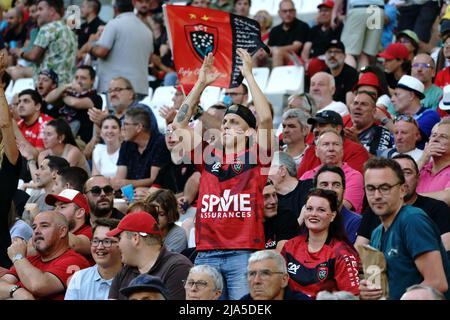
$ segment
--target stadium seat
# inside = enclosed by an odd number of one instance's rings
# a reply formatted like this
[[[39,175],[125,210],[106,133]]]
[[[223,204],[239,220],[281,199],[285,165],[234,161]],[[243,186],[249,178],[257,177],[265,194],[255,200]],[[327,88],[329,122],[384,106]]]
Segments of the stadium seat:
[[[281,0],[260,0],[252,2],[250,9],[250,16],[252,17],[260,10],[264,10],[268,11],[270,15],[274,16],[278,15],[277,13],[278,9],[278,5]]]
[[[268,83],[263,93],[270,94],[285,94],[302,93],[304,90],[304,68],[300,66],[282,66],[273,68],[269,78]]]
[[[210,86],[206,87],[202,94],[200,98],[200,104],[204,110],[206,110],[212,105],[218,102],[221,92],[221,88],[213,86]]]
[[[14,83],[14,85],[12,91],[12,96],[26,89],[35,89],[35,86],[33,78],[20,78],[22,79],[17,79]]]
[[[157,107],[158,109],[163,106],[172,106],[173,104],[172,99],[176,92],[176,90],[174,86],[162,86],[157,88],[156,89],[152,97],[151,96],[151,101],[150,105],[153,109],[153,107]]]
[[[12,80],[11,80],[8,86],[5,91],[5,96],[8,103],[9,104],[10,104],[14,95],[13,92],[13,88],[14,84]]]
[[[151,99],[153,95],[153,88],[151,87],[149,87],[148,92],[148,97]]]
[[[106,110],[108,108],[107,103],[107,98],[106,94],[102,93],[99,93],[99,95],[102,99],[102,110]]]

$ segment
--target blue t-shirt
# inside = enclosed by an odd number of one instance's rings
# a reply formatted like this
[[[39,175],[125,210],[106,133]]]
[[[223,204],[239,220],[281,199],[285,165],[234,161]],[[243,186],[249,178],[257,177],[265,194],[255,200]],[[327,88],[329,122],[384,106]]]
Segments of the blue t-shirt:
[[[371,246],[383,252],[387,263],[387,272],[389,287],[389,299],[399,300],[409,286],[421,283],[424,279],[415,264],[415,260],[419,255],[436,250],[440,251],[446,276],[448,283],[450,280],[450,264],[444,247],[441,240],[439,231],[436,226],[423,210],[409,205],[404,205],[397,215],[389,228],[385,231],[382,224],[375,229],[372,233],[371,240]],[[450,292],[445,293],[448,300],[450,297]]]
[[[384,13],[389,19],[389,23],[384,25],[383,32],[381,37],[381,41],[383,48],[386,48],[391,42],[392,44],[394,30],[396,29],[397,25],[397,10],[395,6],[387,4],[384,8]]]
[[[347,236],[351,242],[351,243],[355,243],[357,235],[358,230],[360,226],[362,217],[358,214],[352,211],[351,211],[344,206],[343,207],[341,211],[341,212],[344,228],[346,232]]]
[[[417,145],[419,149],[423,150],[426,142],[428,142],[429,137],[430,137],[433,126],[440,121],[440,116],[436,111],[429,109],[424,108],[426,107],[421,107],[417,113],[413,117],[417,122],[421,131],[422,139]]]

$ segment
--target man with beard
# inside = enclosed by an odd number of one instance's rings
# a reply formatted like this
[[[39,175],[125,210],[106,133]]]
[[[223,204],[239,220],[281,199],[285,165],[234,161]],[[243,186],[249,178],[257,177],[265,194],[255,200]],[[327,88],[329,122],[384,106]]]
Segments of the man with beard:
[[[96,175],[87,180],[84,188],[84,192],[88,200],[90,211],[90,224],[94,226],[96,219],[101,218],[109,218],[122,219],[124,216],[120,211],[113,207],[114,195],[114,191],[110,183],[110,179],[106,177],[101,175]]]
[[[347,93],[351,92],[354,86],[358,80],[358,74],[356,70],[352,67],[344,62],[346,56],[345,47],[343,43],[337,40],[331,40],[327,47],[325,54],[325,62],[328,68],[326,72],[330,73],[334,78],[335,82],[335,92],[332,98],[336,101],[339,101],[343,103],[347,103],[346,97]]]
[[[69,245],[68,228],[68,223],[65,217],[60,213],[53,211],[46,211],[38,214],[33,223],[33,237],[32,239],[34,247],[38,253],[32,256],[27,256],[27,244],[23,239],[15,238],[12,244],[8,249],[8,255],[14,265],[7,274],[0,278],[0,299],[15,299],[19,300],[30,299],[41,299],[62,300],[69,280],[72,275],[75,271],[89,267],[89,263],[84,257],[70,249]]]
[[[50,194],[46,196],[45,200],[48,205],[54,206],[56,211],[64,215],[68,221],[69,233],[68,232],[69,240],[69,245],[71,249],[90,258],[90,241],[92,238],[92,228],[86,222],[90,211],[86,197],[79,191],[71,189],[65,189],[57,195],[55,194]]]
[[[43,113],[44,113],[54,118],[60,117],[59,116],[58,108],[49,103],[46,99],[49,93],[54,89],[58,87],[58,75],[51,69],[47,69],[41,71],[38,76],[37,80],[35,83],[36,89],[46,103],[42,105],[41,109]]]
[[[416,189],[420,177],[419,170],[416,163],[412,157],[406,154],[398,154],[391,159],[395,160],[401,167],[405,177],[405,184],[407,192],[404,198],[405,203],[421,209],[435,222],[439,229],[441,236],[441,238],[448,255],[450,251],[450,216],[448,213],[448,207],[444,202],[428,197],[423,196],[417,193]],[[361,244],[368,244],[369,242],[372,231],[380,224],[380,221],[369,206],[363,213],[361,225],[358,231],[358,235],[356,245]]]
[[[78,49],[82,48],[84,44],[88,41],[90,36],[96,33],[98,29],[98,27],[106,23],[100,19],[98,15],[101,9],[101,4],[99,0],[84,0],[80,8],[81,16],[85,21],[80,27],[77,31],[78,41]]]

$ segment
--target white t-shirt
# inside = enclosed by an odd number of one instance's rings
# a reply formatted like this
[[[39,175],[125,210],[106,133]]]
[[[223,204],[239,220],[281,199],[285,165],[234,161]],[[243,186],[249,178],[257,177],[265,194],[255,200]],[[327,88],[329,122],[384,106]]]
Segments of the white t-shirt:
[[[331,110],[334,111],[338,113],[343,117],[349,114],[349,111],[346,105],[343,103],[339,101],[332,101],[330,104],[319,110],[317,111],[320,112],[327,110]]]
[[[115,177],[117,170],[117,164],[119,153],[120,147],[114,154],[108,154],[107,150],[107,146],[104,144],[97,144],[94,149],[92,159],[93,157],[93,162],[95,166],[101,175],[108,177]]]
[[[416,162],[417,163],[421,157],[423,153],[423,150],[417,148],[415,149],[405,153],[402,154],[405,154],[410,155]],[[395,153],[392,156],[392,157],[400,153],[396,152],[393,152]]]

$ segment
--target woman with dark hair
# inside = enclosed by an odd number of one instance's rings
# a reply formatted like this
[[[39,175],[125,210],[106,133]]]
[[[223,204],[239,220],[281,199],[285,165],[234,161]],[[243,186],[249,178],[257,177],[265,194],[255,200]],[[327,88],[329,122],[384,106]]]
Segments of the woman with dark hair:
[[[98,143],[94,148],[92,155],[92,175],[101,175],[109,177],[115,177],[117,170],[117,162],[122,141],[121,132],[121,122],[115,115],[109,115],[102,120],[100,126],[100,136],[102,139],[103,143]]]
[[[313,189],[308,194],[305,207],[304,222],[308,231],[306,235],[301,235],[287,241],[281,252],[286,260],[290,276],[289,283],[290,290],[303,292],[313,298],[322,290],[333,291],[347,291],[355,295],[359,295],[359,285],[358,270],[359,258],[358,254],[346,236],[339,211],[337,194],[333,190]]]
[[[158,222],[164,246],[170,251],[179,253],[187,248],[187,240],[186,233],[183,228],[174,223],[179,219],[178,204],[176,199],[172,191],[165,189],[158,189],[147,197],[145,201],[149,207],[150,213]]]
[[[53,155],[61,157],[67,160],[71,166],[76,166],[82,168],[90,175],[91,170],[84,155],[79,148],[74,138],[70,127],[66,120],[61,118],[57,119],[54,119],[48,122],[45,127],[43,141],[46,149],[40,152],[38,158],[38,166],[47,155]],[[30,169],[33,175],[34,168],[30,165]]]

